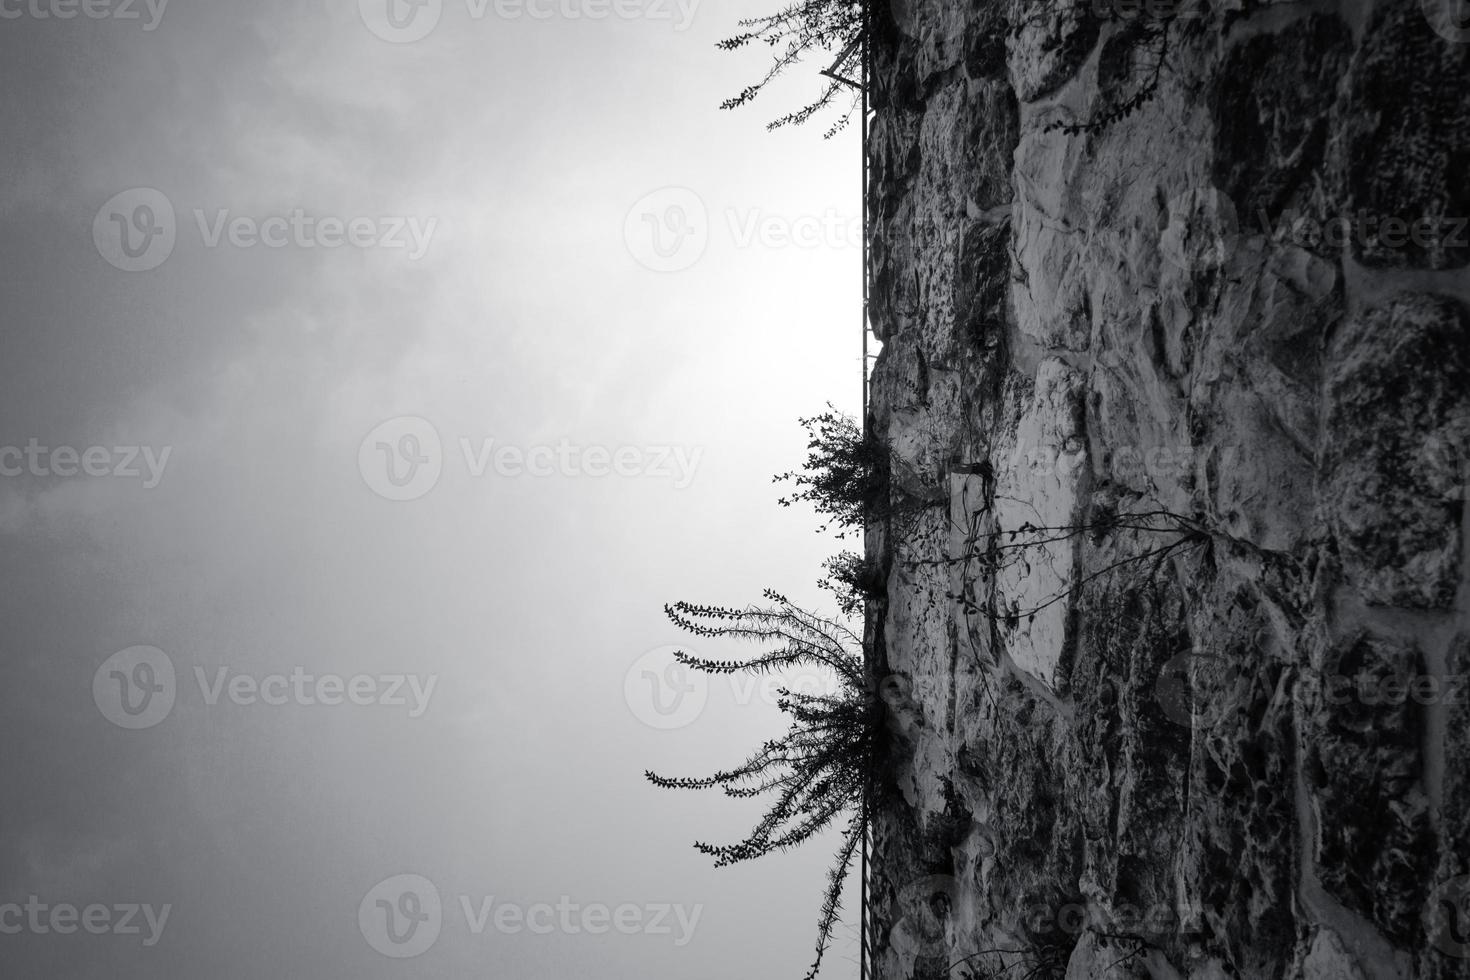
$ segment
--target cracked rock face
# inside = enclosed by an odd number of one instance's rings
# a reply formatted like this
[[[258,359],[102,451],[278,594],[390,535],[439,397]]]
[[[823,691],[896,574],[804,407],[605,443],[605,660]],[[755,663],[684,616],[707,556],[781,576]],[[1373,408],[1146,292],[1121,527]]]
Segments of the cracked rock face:
[[[1322,503],[1329,513],[1346,574],[1370,604],[1435,609],[1450,607],[1461,578],[1464,481],[1470,438],[1470,316],[1460,302],[1432,295],[1401,294],[1347,322],[1333,342],[1325,395],[1326,407],[1322,475]]]
[[[1461,244],[1455,223],[1470,215],[1470,49],[1432,0],[1190,4],[1191,15],[1160,19],[1145,0],[984,4],[905,0],[880,6],[873,45],[870,212],[873,329],[884,345],[871,379],[871,425],[891,449],[901,516],[869,530],[868,551],[887,571],[886,591],[867,610],[888,721],[870,857],[873,973],[882,979],[998,976],[1188,979],[1470,977],[1470,616],[1464,511],[1470,467],[1470,232]]]
[[[1433,843],[1423,779],[1423,760],[1419,746],[1424,716],[1415,680],[1428,676],[1418,649],[1367,635],[1329,651],[1320,683],[1305,702],[1311,709],[1306,768],[1316,807],[1315,863],[1324,888],[1346,906],[1369,920],[1392,939],[1409,948],[1420,938],[1418,915],[1430,890]]]
[[[1465,220],[1470,214],[1470,183],[1463,178],[1470,164],[1470,119],[1464,111],[1464,94],[1470,87],[1470,48],[1464,43],[1448,43],[1435,32],[1426,14],[1446,6],[1434,0],[1422,3],[1382,4],[1375,6],[1360,49],[1356,52],[1340,103],[1336,107],[1333,170],[1339,184],[1344,214],[1378,218],[1378,225],[1353,240],[1354,257],[1367,266],[1442,269],[1463,268],[1470,260],[1470,233],[1465,232]],[[1385,218],[1400,218],[1408,230],[1392,237],[1382,223]],[[1413,230],[1422,221],[1422,234]]]

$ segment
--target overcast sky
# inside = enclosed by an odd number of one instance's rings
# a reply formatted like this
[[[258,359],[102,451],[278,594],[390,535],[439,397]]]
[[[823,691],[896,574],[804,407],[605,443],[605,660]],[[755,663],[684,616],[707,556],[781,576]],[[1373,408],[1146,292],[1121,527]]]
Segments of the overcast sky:
[[[782,724],[758,689],[669,687],[665,601],[747,604],[767,585],[816,605],[820,560],[837,549],[806,513],[778,508],[771,477],[805,456],[797,416],[859,403],[858,147],[855,132],[823,143],[820,126],[768,136],[762,126],[817,87],[805,78],[738,114],[715,108],[765,68],[764,51],[725,55],[712,48],[741,15],[779,7],[778,1],[552,0],[386,6],[386,1],[0,0],[3,334],[0,362],[0,519],[5,683],[0,686],[0,974],[36,978],[798,978],[808,963],[823,875],[834,843],[716,873],[690,842],[739,838],[759,808],[648,787],[643,768],[698,774],[736,761]],[[827,976],[853,976],[853,945],[835,949]]]

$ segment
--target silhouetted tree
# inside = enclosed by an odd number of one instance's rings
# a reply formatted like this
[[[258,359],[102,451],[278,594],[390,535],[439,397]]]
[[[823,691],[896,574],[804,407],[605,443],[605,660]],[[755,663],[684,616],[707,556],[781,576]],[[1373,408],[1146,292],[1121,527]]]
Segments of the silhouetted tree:
[[[777,647],[746,661],[711,661],[678,652],[675,659],[694,669],[719,676],[745,672],[761,675],[799,665],[831,670],[840,683],[836,694],[822,695],[779,689],[778,707],[793,720],[785,735],[766,742],[740,766],[701,778],[665,777],[649,771],[644,775],[657,786],[674,789],[720,789],[731,798],[773,797],[770,808],[744,840],[733,844],[695,843],[696,849],[714,858],[716,868],[748,860],[799,845],[846,815],[841,844],[828,877],[819,919],[816,956],[806,980],[816,977],[841,908],[841,890],[866,822],[865,803],[878,713],[866,682],[860,639],[843,625],[798,608],[784,597],[767,589],[764,596],[774,605],[743,609],[697,606],[681,602],[664,608],[672,623],[695,635],[777,643]]]
[[[725,51],[735,51],[754,44],[762,44],[775,50],[775,58],[764,77],[721,104],[721,109],[734,109],[750,103],[774,78],[812,54],[829,60],[845,52],[847,56],[834,74],[846,70],[858,76],[850,81],[860,82],[862,71],[859,39],[864,28],[864,4],[853,0],[799,0],[775,14],[739,21],[740,32],[719,42],[716,46]],[[860,100],[858,90],[837,78],[827,77],[827,83],[818,97],[801,109],[778,118],[767,125],[768,130],[804,123],[817,113],[831,106],[847,103],[843,113],[824,135],[829,138],[847,125]]]

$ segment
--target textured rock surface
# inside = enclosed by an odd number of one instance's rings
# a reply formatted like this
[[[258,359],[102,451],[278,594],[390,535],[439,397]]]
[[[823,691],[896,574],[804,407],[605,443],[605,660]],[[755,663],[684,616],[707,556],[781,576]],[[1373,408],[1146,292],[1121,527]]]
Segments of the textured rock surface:
[[[1457,302],[1421,294],[1404,294],[1349,320],[1334,339],[1326,388],[1322,469],[1322,502],[1329,515],[1347,575],[1371,604],[1442,608],[1452,605],[1462,569],[1463,449],[1470,444],[1470,320]]]
[[[878,5],[869,145],[873,329],[884,344],[871,380],[871,423],[895,454],[895,484],[910,506],[869,534],[868,551],[887,571],[887,593],[869,606],[869,631],[890,719],[869,884],[875,971],[880,978],[1291,978],[1470,977],[1470,613],[1464,513],[1470,458],[1470,74],[1470,34],[1428,19],[1440,0],[1181,3],[1122,0],[980,3],[905,0]],[[1112,112],[1148,85],[1162,56],[1156,91],[1130,112]]]

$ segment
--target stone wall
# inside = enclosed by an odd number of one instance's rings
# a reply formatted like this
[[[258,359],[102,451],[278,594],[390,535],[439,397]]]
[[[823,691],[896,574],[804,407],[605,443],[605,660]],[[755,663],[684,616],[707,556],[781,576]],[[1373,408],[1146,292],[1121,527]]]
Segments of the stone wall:
[[[1350,2],[1059,0],[879,0],[873,48],[870,206],[874,329],[883,344],[871,384],[872,426],[893,452],[895,505],[867,541],[888,579],[869,619],[889,722],[872,854],[877,977],[1470,978],[1470,615],[1464,515],[1470,436],[1470,43],[1449,0]]]

